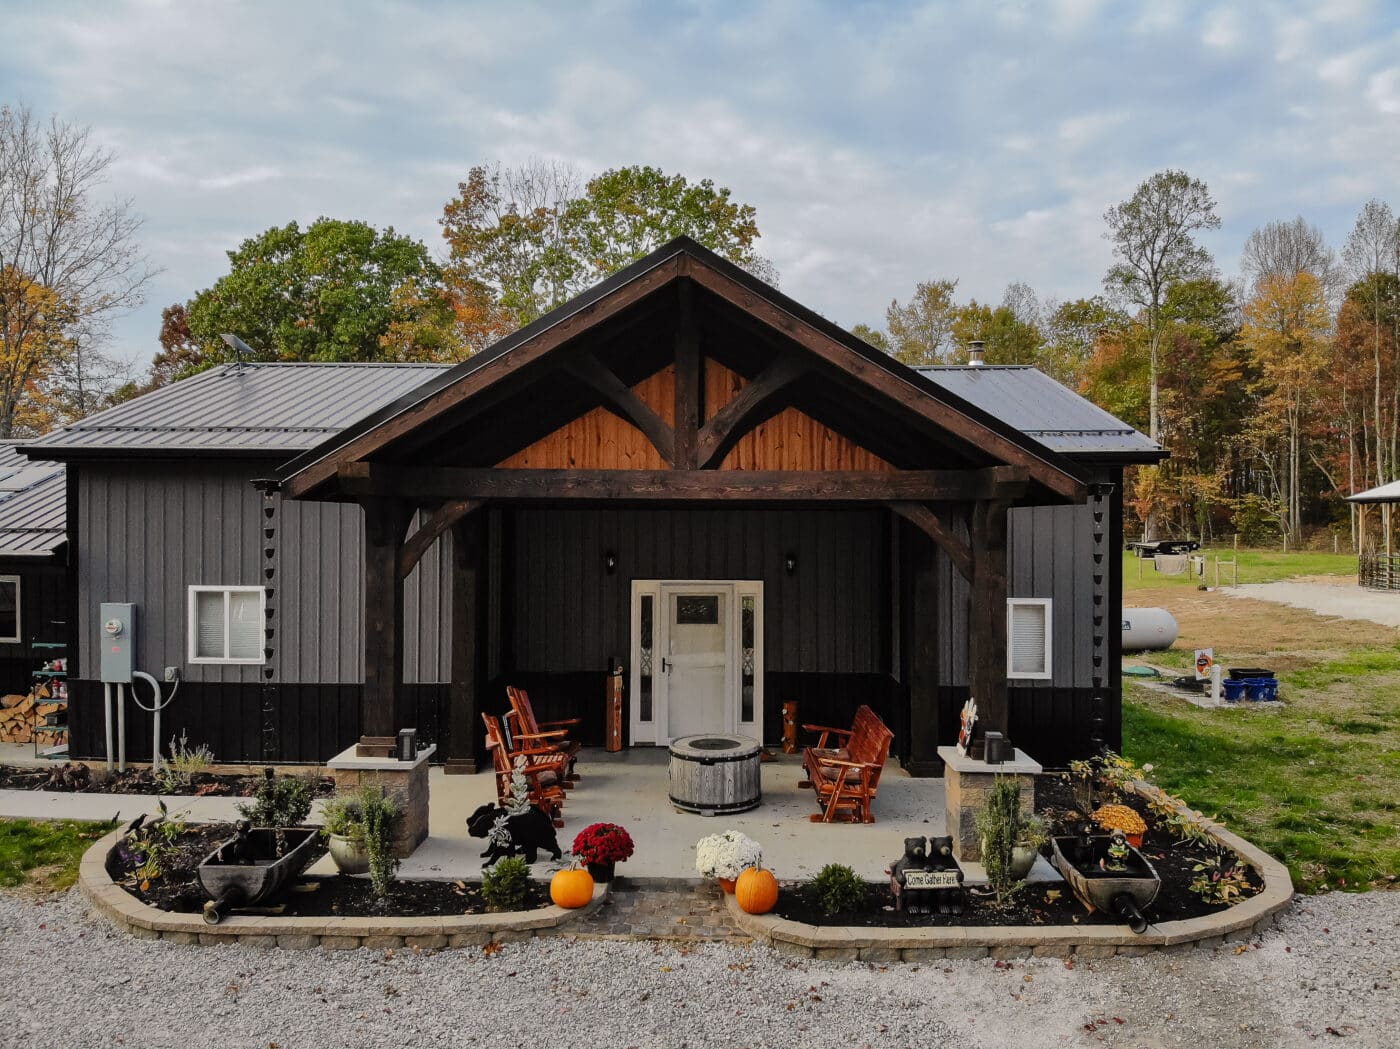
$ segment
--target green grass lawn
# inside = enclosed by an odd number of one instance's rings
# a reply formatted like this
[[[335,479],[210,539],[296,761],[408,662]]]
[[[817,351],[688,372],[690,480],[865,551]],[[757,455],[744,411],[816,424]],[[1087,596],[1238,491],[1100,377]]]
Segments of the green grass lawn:
[[[1197,552],[1207,557],[1204,582],[1213,586],[1215,582],[1215,557],[1228,561],[1238,557],[1238,582],[1242,584],[1272,582],[1300,576],[1335,575],[1356,577],[1358,559],[1352,554],[1335,554],[1306,551],[1284,553],[1277,550],[1260,550],[1240,549],[1237,554],[1231,547],[1205,549]],[[1197,587],[1203,580],[1189,574],[1169,576],[1156,572],[1152,561],[1138,558],[1130,552],[1123,552],[1123,575],[1125,591],[1148,587]],[[1221,569],[1223,584],[1230,581],[1230,570],[1226,567]]]
[[[112,828],[112,824],[71,821],[36,821],[17,819],[0,819],[0,887],[26,886],[44,890],[63,890],[74,884],[77,878],[79,860],[87,848]]]
[[[1287,864],[1301,891],[1395,886],[1400,871],[1400,646],[1360,646],[1338,658],[1281,674],[1282,709],[1203,710],[1170,696],[1126,684],[1123,723],[1125,753],[1136,761],[1154,764],[1153,779],[1209,816],[1214,816]]]

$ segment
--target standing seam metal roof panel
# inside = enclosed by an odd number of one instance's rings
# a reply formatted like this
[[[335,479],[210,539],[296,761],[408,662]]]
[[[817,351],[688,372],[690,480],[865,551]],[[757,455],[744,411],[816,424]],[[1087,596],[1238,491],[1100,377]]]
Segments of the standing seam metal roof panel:
[[[43,556],[51,553],[66,540],[66,520],[67,498],[66,471],[61,465],[37,466],[19,452],[20,440],[0,441],[0,487],[7,481],[27,483],[23,489],[0,489],[0,556]]]
[[[1096,454],[1131,457],[1150,462],[1163,455],[1160,445],[1038,369],[1028,365],[963,365],[921,367],[916,369],[927,378],[1037,440],[1053,450],[1073,457]]]
[[[85,419],[23,445],[34,459],[70,451],[212,451],[295,452],[309,448],[450,367],[438,364],[320,363],[302,362],[224,364]]]

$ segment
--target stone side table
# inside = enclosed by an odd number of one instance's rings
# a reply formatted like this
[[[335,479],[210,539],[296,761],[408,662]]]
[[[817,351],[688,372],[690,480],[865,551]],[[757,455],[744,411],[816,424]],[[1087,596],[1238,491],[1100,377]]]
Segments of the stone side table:
[[[413,762],[401,761],[391,758],[358,756],[353,745],[327,762],[327,767],[336,784],[338,794],[354,791],[363,786],[375,786],[384,788],[386,795],[394,800],[401,813],[392,851],[396,858],[408,857],[428,836],[429,803],[428,762],[436,749],[435,744],[423,747]]]
[[[944,778],[946,811],[946,832],[953,837],[953,853],[959,861],[981,862],[980,842],[975,825],[976,813],[983,808],[997,776],[1015,776],[1020,782],[1022,812],[1028,814],[1034,810],[1035,777],[1042,772],[1042,766],[1017,748],[1012,759],[996,766],[959,753],[955,746],[942,746],[937,751],[945,766]]]

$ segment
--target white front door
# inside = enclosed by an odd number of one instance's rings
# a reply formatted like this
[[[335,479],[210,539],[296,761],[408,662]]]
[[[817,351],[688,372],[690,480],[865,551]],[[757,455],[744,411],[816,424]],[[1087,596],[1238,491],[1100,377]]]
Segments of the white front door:
[[[631,694],[631,741],[665,745],[675,738],[704,733],[739,733],[762,738],[762,582],[752,581],[638,581],[633,582]]]
[[[731,692],[732,637],[730,631],[732,586],[711,584],[700,586],[665,584],[661,586],[662,628],[660,649],[662,656],[662,684],[665,695],[666,736],[672,739],[696,734],[733,732]]]

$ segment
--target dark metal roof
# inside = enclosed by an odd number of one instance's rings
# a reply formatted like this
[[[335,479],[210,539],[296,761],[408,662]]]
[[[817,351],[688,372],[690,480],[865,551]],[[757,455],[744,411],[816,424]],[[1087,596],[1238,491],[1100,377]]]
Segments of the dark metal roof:
[[[1044,373],[1029,365],[983,366],[922,366],[916,370],[933,382],[968,401],[1052,449],[1072,459],[1111,459],[1127,462],[1156,462],[1166,455],[1157,443]]]
[[[447,365],[413,364],[277,362],[221,365],[160,389],[23,444],[24,450],[35,459],[60,459],[114,454],[153,455],[164,453],[244,454],[286,457],[316,445],[446,369]]]
[[[32,557],[49,555],[66,540],[66,469],[60,464],[32,462],[19,452],[20,441],[0,441],[0,557]]]

